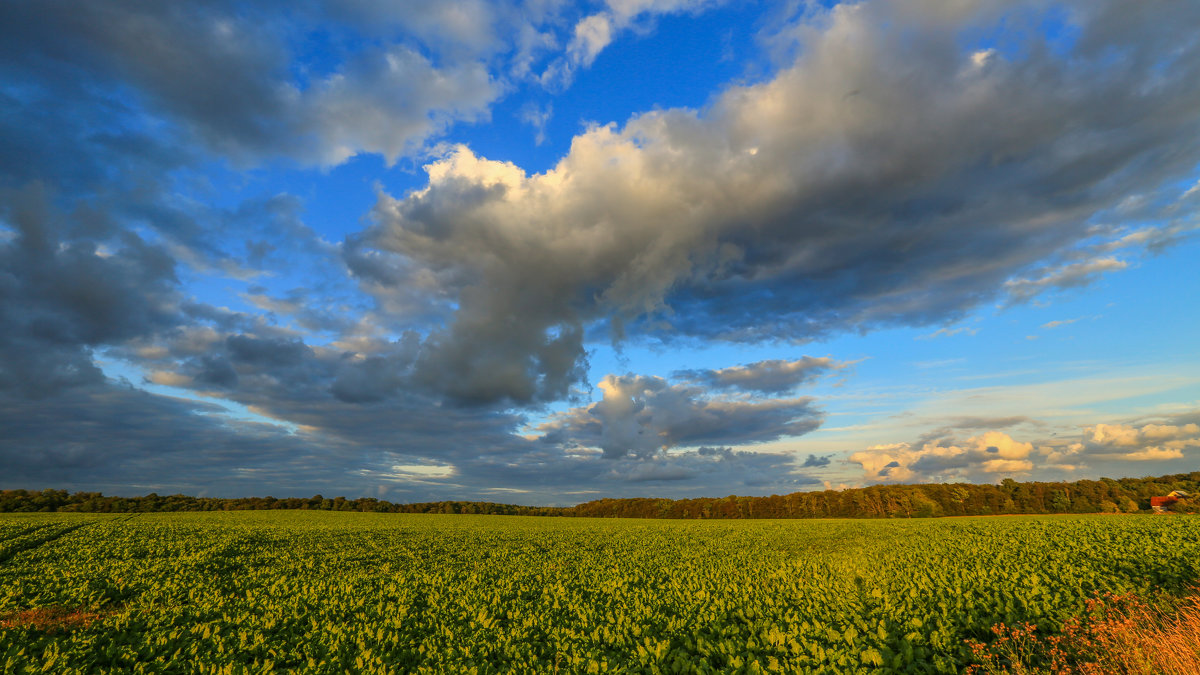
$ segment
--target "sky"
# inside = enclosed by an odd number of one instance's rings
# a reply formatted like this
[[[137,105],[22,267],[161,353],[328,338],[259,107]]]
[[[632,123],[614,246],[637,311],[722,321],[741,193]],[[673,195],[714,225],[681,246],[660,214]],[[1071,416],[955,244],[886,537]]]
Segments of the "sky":
[[[899,0],[838,3],[699,0],[185,1],[0,0],[0,488],[233,496],[368,496],[403,502],[461,499],[558,506],[603,497],[766,495],[887,483],[1040,481],[1159,475],[1200,469],[1200,3],[1134,0]]]

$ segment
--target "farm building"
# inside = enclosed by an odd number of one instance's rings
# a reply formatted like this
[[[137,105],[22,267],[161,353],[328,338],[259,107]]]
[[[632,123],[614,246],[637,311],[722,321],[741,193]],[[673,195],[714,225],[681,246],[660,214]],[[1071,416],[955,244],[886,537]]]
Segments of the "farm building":
[[[1165,513],[1169,507],[1181,499],[1190,497],[1190,494],[1181,490],[1176,490],[1163,497],[1151,497],[1151,504],[1152,510],[1156,513]]]

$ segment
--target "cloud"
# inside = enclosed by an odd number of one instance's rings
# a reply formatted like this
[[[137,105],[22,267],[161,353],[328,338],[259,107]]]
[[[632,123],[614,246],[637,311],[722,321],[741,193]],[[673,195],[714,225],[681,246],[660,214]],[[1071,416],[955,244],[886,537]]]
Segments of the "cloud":
[[[1094,461],[1142,462],[1183,459],[1185,450],[1200,449],[1200,426],[1195,422],[1184,422],[1173,424],[1148,423],[1140,425],[1118,424],[1099,424],[1085,428],[1080,441],[1069,445],[1047,448],[1047,463],[1072,465]]]
[[[553,105],[548,103],[543,108],[531,102],[522,107],[518,114],[519,119],[524,123],[532,127],[536,131],[535,140],[535,145],[541,146],[546,141],[545,128],[553,114]]]
[[[1041,48],[1047,37],[1000,21],[999,7],[968,3],[947,14],[925,2],[843,4],[803,20],[803,47],[795,61],[767,82],[726,88],[707,108],[656,110],[584,131],[554,168],[532,176],[511,163],[488,160],[459,145],[427,166],[429,185],[399,198],[381,194],[370,229],[346,242],[347,263],[381,305],[412,306],[407,297],[417,285],[440,304],[421,309],[439,325],[418,360],[432,383],[449,382],[458,397],[521,402],[559,398],[577,381],[586,350],[572,336],[607,327],[613,336],[798,342],[840,332],[955,321],[985,301],[1023,302],[1049,290],[1078,286],[1129,264],[1110,256],[1075,259],[1096,237],[1089,221],[1113,210],[1127,194],[1177,195],[1176,181],[1200,162],[1200,94],[1192,84],[1200,74],[1200,47],[1181,32],[1199,10],[1176,6],[1172,19],[1126,21],[1126,3],[1083,3],[1068,15],[1076,42]],[[981,62],[962,41],[984,29],[1000,31],[994,39],[1022,48],[1000,50]]]
[[[347,354],[343,356],[330,389],[335,397],[342,401],[352,403],[364,403],[381,401],[393,395],[409,381],[409,367],[413,361],[411,341],[408,346],[402,345],[396,350],[384,355],[359,357]]]
[[[922,445],[955,436],[957,432],[966,430],[970,431],[1007,429],[1029,424],[1036,424],[1034,420],[1026,416],[1016,415],[1012,416],[959,416],[939,420],[939,426],[922,434],[916,443]]]
[[[230,355],[236,362],[272,367],[299,365],[308,349],[300,340],[260,339],[244,335],[235,335],[227,338],[226,343]]]
[[[1009,293],[1009,302],[1014,304],[1027,301],[1049,289],[1063,289],[1086,286],[1094,282],[1102,273],[1126,269],[1129,263],[1113,258],[1104,258],[1083,262],[1073,263],[1047,271],[1042,276],[1031,279],[1012,279],[1004,283]]]
[[[959,326],[954,328],[948,327],[944,327],[937,330],[930,334],[918,336],[917,339],[925,340],[943,337],[948,337],[960,334],[975,335],[979,329],[968,326]]]
[[[830,455],[819,456],[810,453],[801,466],[805,468],[817,468],[829,466],[832,460]]]
[[[1030,422],[1032,420],[1025,416],[991,417],[967,416],[961,416],[948,419],[941,428],[946,429],[993,429],[1006,428]]]
[[[782,491],[791,491],[820,483],[818,479],[796,471],[793,457],[785,454],[738,451],[728,447],[701,447],[694,451],[669,453],[648,459],[605,461],[612,467],[610,475],[626,483],[656,483],[655,490],[659,490],[662,484],[686,481],[694,483],[711,481],[714,486],[723,482],[751,489],[767,487]]]
[[[725,0],[608,0],[606,9],[579,19],[574,27],[564,55],[551,63],[540,78],[542,84],[553,89],[569,86],[577,69],[590,67],[600,53],[622,33],[636,27],[639,20],[649,20],[659,16],[684,13],[700,13],[718,5],[724,4]]]
[[[570,62],[586,67],[591,65],[598,54],[611,42],[614,29],[612,20],[608,14],[595,14],[581,19],[575,26],[573,39],[568,46],[568,58]]]
[[[763,394],[782,394],[793,390],[801,384],[815,379],[830,370],[842,368],[846,364],[840,364],[827,357],[818,358],[806,356],[794,361],[778,359],[714,370],[688,370],[676,372],[673,377],[691,380],[715,389],[732,389]]]
[[[384,51],[362,54],[342,72],[332,76],[317,85],[294,113],[294,128],[286,131],[289,149],[295,140],[311,136],[316,139],[312,154],[323,165],[336,165],[361,152],[381,153],[390,164],[400,156],[412,154],[456,121],[478,119],[484,115],[489,104],[498,97],[500,90],[482,63],[437,69],[427,57],[405,47],[394,46]],[[288,111],[280,111],[283,120],[288,120]]]
[[[756,400],[712,396],[703,388],[688,384],[671,384],[664,378],[632,375],[620,376],[608,375],[598,385],[603,393],[603,400],[589,406],[573,408],[557,415],[537,428],[545,441],[601,448],[605,457],[653,457],[667,449],[729,443],[743,445],[802,435],[817,428],[823,419],[810,397]]]
[[[0,325],[0,390],[17,391],[32,397],[48,396],[68,387],[99,382],[103,377],[92,361],[93,348],[151,335],[173,326],[178,319],[180,302],[173,260],[159,247],[151,245],[132,233],[123,233],[117,248],[103,253],[92,241],[60,242],[60,236],[70,221],[52,205],[47,189],[36,183],[23,189],[0,192],[0,223],[12,228],[16,236],[0,244]]]
[[[1079,320],[1077,317],[1073,319],[1059,320],[1050,321],[1042,325],[1042,328],[1048,329],[1052,329],[1067,325],[1073,324]]]
[[[528,421],[522,416],[488,407],[450,407],[408,385],[372,397],[373,385],[346,376],[347,364],[368,364],[357,375],[386,370],[368,358],[352,358],[327,347],[300,344],[276,337],[191,329],[176,332],[161,350],[146,350],[147,363],[171,364],[194,375],[160,371],[153,379],[184,392],[204,393],[213,403],[153,394],[111,380],[82,384],[42,400],[0,393],[0,421],[7,431],[0,443],[6,487],[50,485],[72,489],[130,489],[215,494],[386,494],[405,500],[478,498],[481,488],[498,484],[520,491],[530,503],[561,503],[563,494],[585,488],[613,496],[710,494],[787,492],[816,483],[803,469],[827,465],[827,457],[811,458],[803,467],[792,454],[735,450],[715,443],[751,444],[813,429],[821,420],[810,399],[751,401],[708,396],[702,389],[668,384],[660,389],[650,378],[613,378],[625,391],[608,396],[592,422],[586,409],[571,410],[530,439],[515,434]],[[638,451],[607,453],[591,447],[600,439],[636,435],[635,426],[659,437],[656,448],[641,444]],[[237,373],[221,387],[196,367],[203,363],[213,373],[219,361]],[[619,395],[628,394],[642,409],[639,419],[630,420]],[[608,432],[594,424],[625,426]],[[634,392],[641,385],[650,395]]]
[[[944,442],[929,442],[919,445],[904,443],[876,445],[850,455],[849,462],[861,466],[868,481],[915,482],[996,479],[1001,476],[1026,475],[1034,468],[1029,458],[1034,449],[1031,443],[1017,441],[1002,432],[989,431],[960,443]]]
[[[334,462],[330,454],[345,458],[347,468],[333,477],[304,479],[319,492],[321,481],[337,479],[360,485],[377,480],[389,490],[415,490],[425,494],[474,494],[479,485],[502,483],[549,499],[565,486],[608,486],[615,495],[631,485],[670,482],[679,495],[737,480],[752,489],[777,491],[809,481],[799,470],[828,465],[828,457],[813,457],[802,467],[792,455],[713,449],[718,444],[748,445],[800,435],[818,427],[823,417],[811,398],[766,398],[719,392],[693,382],[673,383],[661,378],[631,376],[606,378],[599,387],[606,392],[600,403],[568,410],[535,427],[536,434],[517,435],[528,423],[524,416],[495,405],[449,406],[439,393],[424,385],[415,364],[423,344],[414,332],[392,343],[371,344],[364,352],[346,352],[334,345],[307,345],[285,330],[255,321],[252,317],[219,315],[216,326],[179,328],[169,331],[152,347],[131,345],[120,353],[153,370],[151,381],[231,403],[283,428],[302,430],[307,443],[328,449],[315,453],[318,460]],[[411,466],[454,467],[423,474]]]
[[[340,453],[289,433],[283,427],[230,419],[219,405],[155,395],[119,384],[92,382],[39,400],[0,393],[0,422],[6,430],[0,442],[0,460],[5,466],[3,482],[12,487],[27,485],[100,486],[127,494],[132,490],[145,493],[163,486],[193,492],[219,487],[234,493],[242,483],[238,471],[258,472],[257,482],[279,486],[320,474],[338,480]]]
[[[937,429],[924,434],[917,441],[880,444],[850,454],[847,461],[862,468],[866,482],[945,482],[962,480],[994,482],[1006,476],[1027,476],[1035,472],[1045,476],[1052,472],[1063,472],[1076,478],[1085,470],[1095,477],[1111,470],[1126,476],[1130,462],[1161,462],[1158,472],[1187,471],[1189,452],[1200,449],[1200,413],[1192,411],[1154,420],[1137,423],[1100,423],[1084,427],[1076,438],[1057,436],[1038,441],[1023,441],[995,429],[1031,423],[1027,418],[961,418],[949,421]],[[957,429],[989,429],[963,441],[957,440],[953,432]]]
[[[393,479],[406,482],[436,479],[444,479],[453,477],[456,473],[455,467],[451,465],[425,464],[395,464],[390,467],[390,471],[372,473],[371,478],[380,478]]]
[[[340,0],[333,2],[321,2],[322,8],[329,18],[348,23],[375,38],[399,35],[415,37],[423,43],[450,53],[466,52],[471,55],[485,55],[506,48],[500,33],[509,29],[510,13],[517,9],[514,3],[484,0],[447,0],[435,3],[424,2],[420,0]],[[531,21],[539,21],[543,18],[533,2],[520,8]]]
[[[222,2],[151,4],[121,0],[96,5],[48,0],[35,8],[9,5],[0,14],[0,23],[12,29],[3,33],[9,67],[19,79],[62,83],[85,72],[91,87],[118,97],[131,90],[135,103],[168,123],[176,135],[200,139],[211,151],[239,162],[254,164],[280,156],[329,167],[361,152],[382,154],[389,162],[416,151],[455,122],[479,118],[502,92],[479,57],[496,48],[487,29],[470,18],[489,16],[489,12],[458,13],[480,3],[439,3],[441,10],[413,12],[403,26],[428,32],[427,46],[448,58],[436,66],[430,56],[398,40],[358,51],[330,68],[321,64],[297,64],[298,56],[290,47],[295,37],[320,26],[342,32],[349,41],[368,26],[329,22],[320,7],[302,7],[284,17],[270,12],[268,7],[248,8]],[[343,16],[373,16],[363,2],[334,13]],[[397,20],[404,15],[393,10],[389,15]],[[69,91],[68,101],[80,95]]]

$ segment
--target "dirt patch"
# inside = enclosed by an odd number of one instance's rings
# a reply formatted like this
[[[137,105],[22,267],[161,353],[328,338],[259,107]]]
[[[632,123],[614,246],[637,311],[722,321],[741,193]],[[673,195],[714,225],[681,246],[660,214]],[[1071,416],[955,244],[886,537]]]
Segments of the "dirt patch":
[[[113,610],[100,611],[76,607],[48,606],[0,614],[0,629],[31,628],[48,633],[65,632],[86,627],[108,615],[112,614]]]

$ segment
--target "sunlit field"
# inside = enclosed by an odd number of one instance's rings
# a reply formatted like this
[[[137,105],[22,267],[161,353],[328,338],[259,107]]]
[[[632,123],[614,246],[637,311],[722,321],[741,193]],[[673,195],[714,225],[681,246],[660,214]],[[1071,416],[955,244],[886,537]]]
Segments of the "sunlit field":
[[[1200,518],[1123,516],[998,517],[931,520],[678,521],[407,515],[290,511],[127,515],[21,514],[0,516],[0,664],[4,673],[125,671],[142,672],[818,672],[961,672],[973,659],[968,640],[993,640],[993,624],[1029,622],[1052,634],[1099,593],[1183,592],[1200,574]]]

